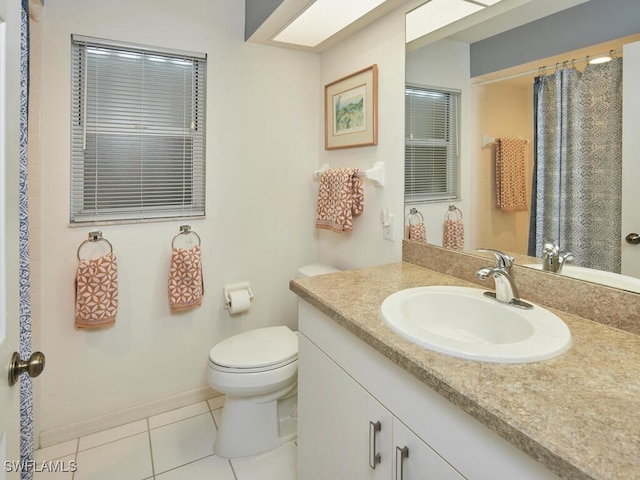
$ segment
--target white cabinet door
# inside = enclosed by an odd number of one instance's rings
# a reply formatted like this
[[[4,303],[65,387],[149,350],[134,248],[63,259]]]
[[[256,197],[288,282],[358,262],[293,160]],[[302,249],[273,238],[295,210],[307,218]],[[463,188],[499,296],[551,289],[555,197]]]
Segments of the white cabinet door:
[[[394,459],[393,480],[422,480],[426,479],[449,480],[464,480],[463,476],[458,472],[398,419],[394,419],[393,434],[393,445]]]
[[[316,346],[301,334],[299,338],[298,469],[298,478],[306,480],[353,480],[382,479],[387,480],[391,478],[393,457],[391,453],[392,415]],[[380,426],[379,432],[374,426],[378,421]]]

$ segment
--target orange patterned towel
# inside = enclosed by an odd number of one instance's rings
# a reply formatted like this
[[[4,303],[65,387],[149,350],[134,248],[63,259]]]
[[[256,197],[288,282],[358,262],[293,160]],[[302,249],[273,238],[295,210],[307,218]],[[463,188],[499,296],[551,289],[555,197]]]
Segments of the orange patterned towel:
[[[174,248],[173,250],[169,275],[168,288],[169,303],[171,311],[181,311],[201,304],[204,290],[201,260],[201,250],[199,244],[189,249]]]
[[[81,260],[78,266],[76,276],[76,295],[75,326],[79,328],[110,326],[115,322],[118,302],[118,284],[117,263],[115,254],[110,253],[96,259]]]
[[[527,211],[527,205],[525,177],[525,150],[526,140],[516,139],[498,139],[496,150],[496,191],[497,205],[502,211]]]
[[[409,224],[409,239],[420,242],[427,243],[426,227],[424,223],[418,223],[416,224]]]
[[[464,226],[461,219],[453,219],[447,218],[445,220],[443,236],[443,247],[461,251],[464,247]]]
[[[329,230],[339,233],[352,230],[353,226],[352,221],[353,215],[360,215],[364,208],[364,193],[361,179],[356,176],[358,170],[354,168],[335,168],[324,171],[321,176],[321,182],[318,194],[316,228]]]

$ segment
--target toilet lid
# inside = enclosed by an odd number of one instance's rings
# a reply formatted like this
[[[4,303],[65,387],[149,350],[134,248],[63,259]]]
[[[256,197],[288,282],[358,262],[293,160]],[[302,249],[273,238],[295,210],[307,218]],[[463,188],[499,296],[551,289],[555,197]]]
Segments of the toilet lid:
[[[250,330],[225,339],[212,348],[209,355],[211,362],[224,367],[251,369],[272,366],[288,362],[297,357],[298,351],[298,335],[285,326],[276,326]]]

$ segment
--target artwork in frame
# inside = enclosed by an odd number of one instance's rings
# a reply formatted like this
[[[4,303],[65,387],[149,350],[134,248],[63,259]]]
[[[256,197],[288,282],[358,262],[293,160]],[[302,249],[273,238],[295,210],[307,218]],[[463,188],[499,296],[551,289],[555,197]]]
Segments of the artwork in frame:
[[[325,149],[329,150],[362,146],[377,145],[377,66],[375,64],[326,85],[325,86]]]

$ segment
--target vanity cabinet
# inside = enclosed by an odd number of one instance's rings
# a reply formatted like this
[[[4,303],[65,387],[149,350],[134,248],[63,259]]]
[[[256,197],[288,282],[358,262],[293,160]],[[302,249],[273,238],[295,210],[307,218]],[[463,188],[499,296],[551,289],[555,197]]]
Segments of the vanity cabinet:
[[[360,479],[415,480],[429,478],[444,480],[459,480],[464,478],[442,459],[425,443],[307,338],[302,334],[299,340],[299,410],[298,478],[308,480]]]
[[[442,480],[493,480],[498,477],[525,480],[559,479],[556,475],[457,407],[343,327],[301,299],[299,305],[298,460],[298,478],[306,480],[378,479],[409,480],[431,478]],[[409,456],[402,454],[406,446]]]

